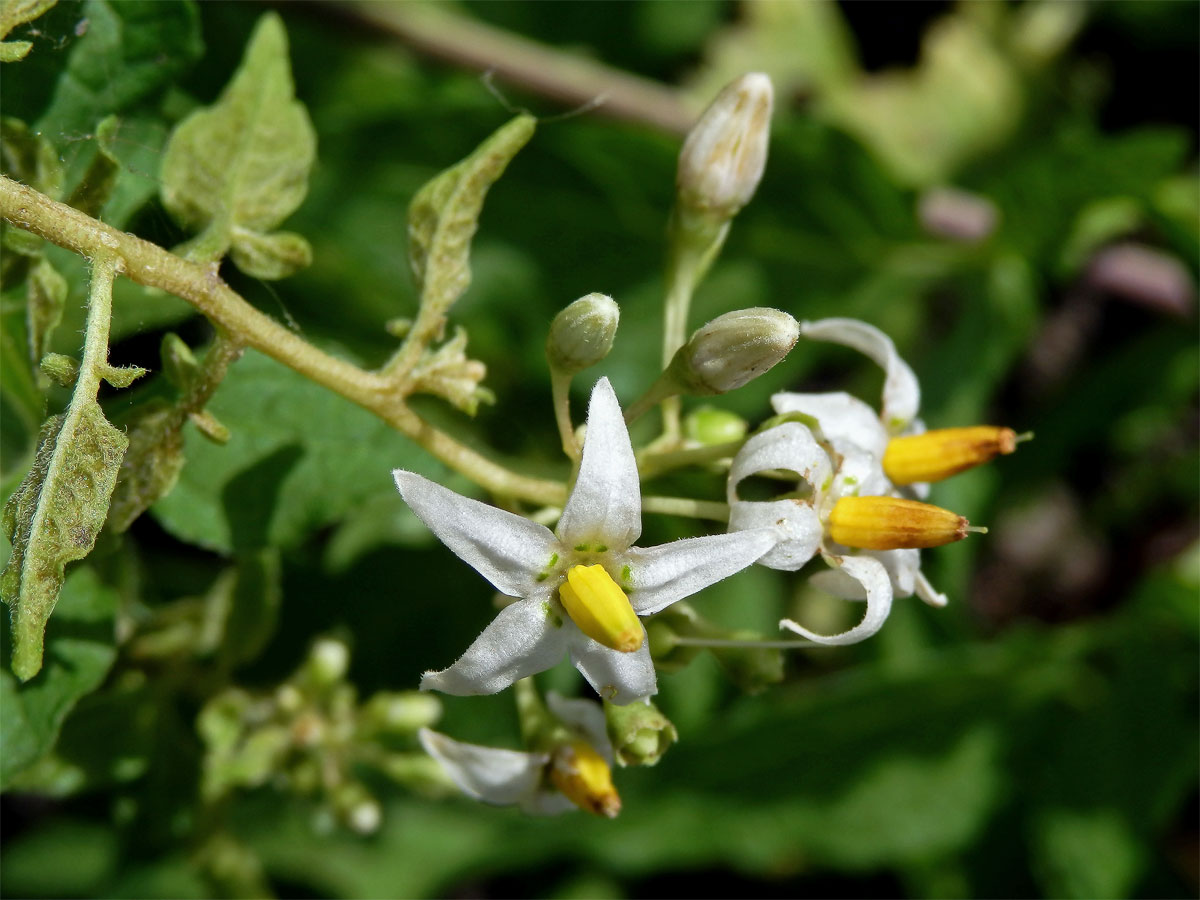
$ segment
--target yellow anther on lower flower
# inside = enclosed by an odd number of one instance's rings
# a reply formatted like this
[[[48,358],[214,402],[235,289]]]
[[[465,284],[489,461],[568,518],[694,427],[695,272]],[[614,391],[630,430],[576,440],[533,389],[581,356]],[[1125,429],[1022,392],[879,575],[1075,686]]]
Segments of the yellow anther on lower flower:
[[[830,535],[833,541],[848,547],[877,550],[935,547],[962,539],[971,531],[983,531],[987,529],[971,528],[966,518],[939,507],[915,501],[885,496],[844,497],[836,503],[829,517]]]
[[[624,592],[600,564],[588,566],[576,565],[570,569],[559,590],[562,604],[573,621],[585,635],[608,647],[623,652],[634,652],[640,648],[645,638],[644,629]]]
[[[883,468],[889,479],[896,485],[938,481],[989,461],[998,455],[1012,453],[1020,439],[1011,428],[992,426],[973,426],[929,431],[922,434],[893,438],[888,443],[883,459]]]
[[[549,767],[549,777],[554,786],[579,808],[597,815],[613,818],[619,813],[621,806],[620,798],[612,782],[611,771],[603,757],[584,741],[578,740],[559,746],[553,753]]]

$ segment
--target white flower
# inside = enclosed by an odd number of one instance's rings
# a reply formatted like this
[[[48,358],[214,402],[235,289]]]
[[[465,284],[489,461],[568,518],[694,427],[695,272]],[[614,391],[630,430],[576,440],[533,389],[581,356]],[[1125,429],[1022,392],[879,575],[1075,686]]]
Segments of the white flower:
[[[562,813],[577,804],[559,789],[564,779],[556,776],[555,765],[562,766],[562,750],[573,746],[568,742],[545,752],[523,752],[460,742],[427,728],[421,728],[418,738],[426,752],[438,762],[452,781],[467,795],[492,805],[517,805],[527,813],[550,815]],[[565,699],[550,691],[546,696],[546,703],[552,713],[581,738],[610,770],[613,762],[613,749],[606,732],[605,716],[598,704],[590,701]],[[601,808],[597,809],[584,799],[585,808],[603,815],[614,815],[620,804],[609,783],[609,791],[582,792],[591,798],[600,797]]]
[[[841,498],[856,496],[901,496],[883,472],[882,459],[891,435],[923,431],[923,424],[916,418],[920,388],[911,370],[897,354],[891,339],[872,326],[852,319],[828,319],[801,325],[802,335],[816,339],[833,341],[859,349],[886,369],[882,414],[845,392],[815,394],[781,393],[771,399],[777,413],[801,413],[815,420],[817,436],[805,425],[795,421],[771,428],[749,439],[732,462],[727,491],[731,509],[730,530],[781,527],[789,534],[758,562],[782,570],[797,571],[819,552],[832,569],[813,576],[814,585],[846,599],[866,600],[867,608],[862,622],[847,631],[833,636],[818,635],[787,619],[781,625],[821,644],[853,644],[875,634],[887,618],[894,593],[905,597],[915,592],[930,605],[944,606],[947,598],[933,589],[921,573],[918,549],[854,550],[835,543],[828,535],[830,514]],[[798,474],[800,495],[775,501],[746,501],[738,498],[738,484],[752,475],[776,469]]]
[[[607,379],[600,379],[592,393],[580,472],[554,533],[530,520],[462,496],[413,473],[396,469],[395,480],[403,499],[441,540],[503,593],[520,599],[503,609],[452,667],[424,675],[420,687],[460,695],[489,694],[502,690],[518,679],[552,667],[567,654],[599,695],[619,705],[657,693],[655,672],[644,634],[634,649],[623,651],[604,645],[580,629],[597,634],[595,621],[572,619],[561,602],[560,591],[568,574],[594,579],[597,571],[607,593],[583,613],[620,611],[615,604],[633,608],[627,617],[641,633],[636,617],[650,615],[752,564],[775,544],[778,534],[771,528],[693,538],[651,548],[631,547],[640,534],[640,485],[633,451],[617,400]]]

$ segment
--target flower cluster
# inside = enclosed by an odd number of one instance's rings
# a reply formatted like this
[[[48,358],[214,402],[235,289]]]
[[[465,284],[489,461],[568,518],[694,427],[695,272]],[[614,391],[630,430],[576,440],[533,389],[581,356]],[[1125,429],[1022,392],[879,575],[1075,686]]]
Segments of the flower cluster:
[[[888,616],[893,597],[916,594],[929,605],[944,606],[948,599],[932,587],[920,570],[919,549],[959,540],[972,530],[964,517],[912,499],[928,495],[928,481],[938,480],[1013,450],[1017,439],[1010,429],[987,426],[926,432],[917,416],[920,396],[918,381],[885,333],[864,322],[838,317],[800,325],[804,337],[843,344],[866,354],[886,371],[880,413],[848,393],[779,393],[771,401],[782,422],[751,437],[733,460],[727,487],[731,531],[777,526],[787,535],[758,562],[772,568],[797,571],[819,553],[831,568],[812,577],[815,585],[843,598],[867,601],[862,622],[839,635],[821,636],[786,618],[780,625],[816,643],[835,645],[855,643],[876,633]],[[771,501],[740,500],[738,490],[744,480],[766,472],[795,474],[797,490]]]

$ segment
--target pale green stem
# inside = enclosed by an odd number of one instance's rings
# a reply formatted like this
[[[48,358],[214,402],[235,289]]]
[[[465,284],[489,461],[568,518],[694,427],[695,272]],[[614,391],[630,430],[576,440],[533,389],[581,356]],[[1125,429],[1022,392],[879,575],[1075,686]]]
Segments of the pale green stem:
[[[644,480],[648,480],[667,471],[692,465],[703,465],[735,456],[745,443],[745,439],[736,441],[689,449],[660,452],[648,452],[639,457],[638,462],[640,477]]]
[[[577,441],[571,419],[569,390],[572,379],[570,374],[558,371],[551,366],[551,384],[554,413],[563,451],[574,463],[580,459],[581,451]]]
[[[789,640],[762,641],[752,640],[695,638],[674,636],[671,639],[672,645],[719,648],[770,649],[791,649],[824,647],[829,645],[819,644],[811,641]]]
[[[160,289],[185,299],[231,336],[374,413],[456,471],[472,479],[493,494],[518,497],[535,503],[561,505],[566,498],[566,486],[560,482],[520,475],[492,461],[425,422],[405,405],[391,380],[324,353],[247,303],[221,279],[217,265],[189,262],[149,242],[113,228],[6,177],[0,175],[0,216],[14,225],[42,237],[59,246],[90,257],[109,255],[123,263],[122,274],[135,282]]]
[[[643,497],[641,503],[643,513],[648,512],[727,522],[730,515],[729,505],[722,502],[698,500],[686,498],[649,495]]]
[[[678,389],[673,380],[664,373],[648,388],[644,394],[626,408],[624,419],[627,425],[631,424],[659,403],[677,395]]]

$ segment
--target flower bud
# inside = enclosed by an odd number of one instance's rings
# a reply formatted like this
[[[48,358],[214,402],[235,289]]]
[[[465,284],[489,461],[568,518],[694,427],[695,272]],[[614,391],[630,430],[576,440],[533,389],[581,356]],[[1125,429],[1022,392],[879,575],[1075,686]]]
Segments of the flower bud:
[[[349,667],[349,648],[344,642],[333,638],[321,638],[314,643],[306,663],[307,673],[316,684],[323,686],[333,685],[344,678]]]
[[[747,73],[729,84],[713,101],[689,133],[680,152],[677,179],[678,202],[682,209],[722,221],[732,218],[752,197],[761,179],[766,161],[773,93],[770,77],[761,73]]]
[[[398,734],[414,733],[422,728],[434,725],[441,716],[442,704],[435,695],[414,691],[400,692],[380,692],[373,695],[363,708],[362,724],[369,733],[382,732]]]
[[[571,303],[557,314],[551,325],[546,344],[547,357],[552,368],[567,374],[574,374],[598,363],[606,357],[611,349],[619,319],[619,307],[611,297],[598,293],[591,293]]]
[[[612,741],[616,759],[623,766],[636,765],[651,766],[656,764],[670,745],[678,740],[678,733],[675,727],[653,703],[632,703],[622,706],[606,702],[604,706],[609,737]]]
[[[685,432],[688,438],[706,446],[718,445],[741,440],[747,435],[748,425],[745,419],[730,411],[710,406],[704,406],[689,414],[685,420]]]
[[[742,386],[770,369],[783,359],[799,339],[799,326],[793,317],[781,311],[769,308],[752,308],[728,313],[718,317],[696,331],[686,345],[677,352],[668,370],[682,393],[704,396],[723,393]]]

